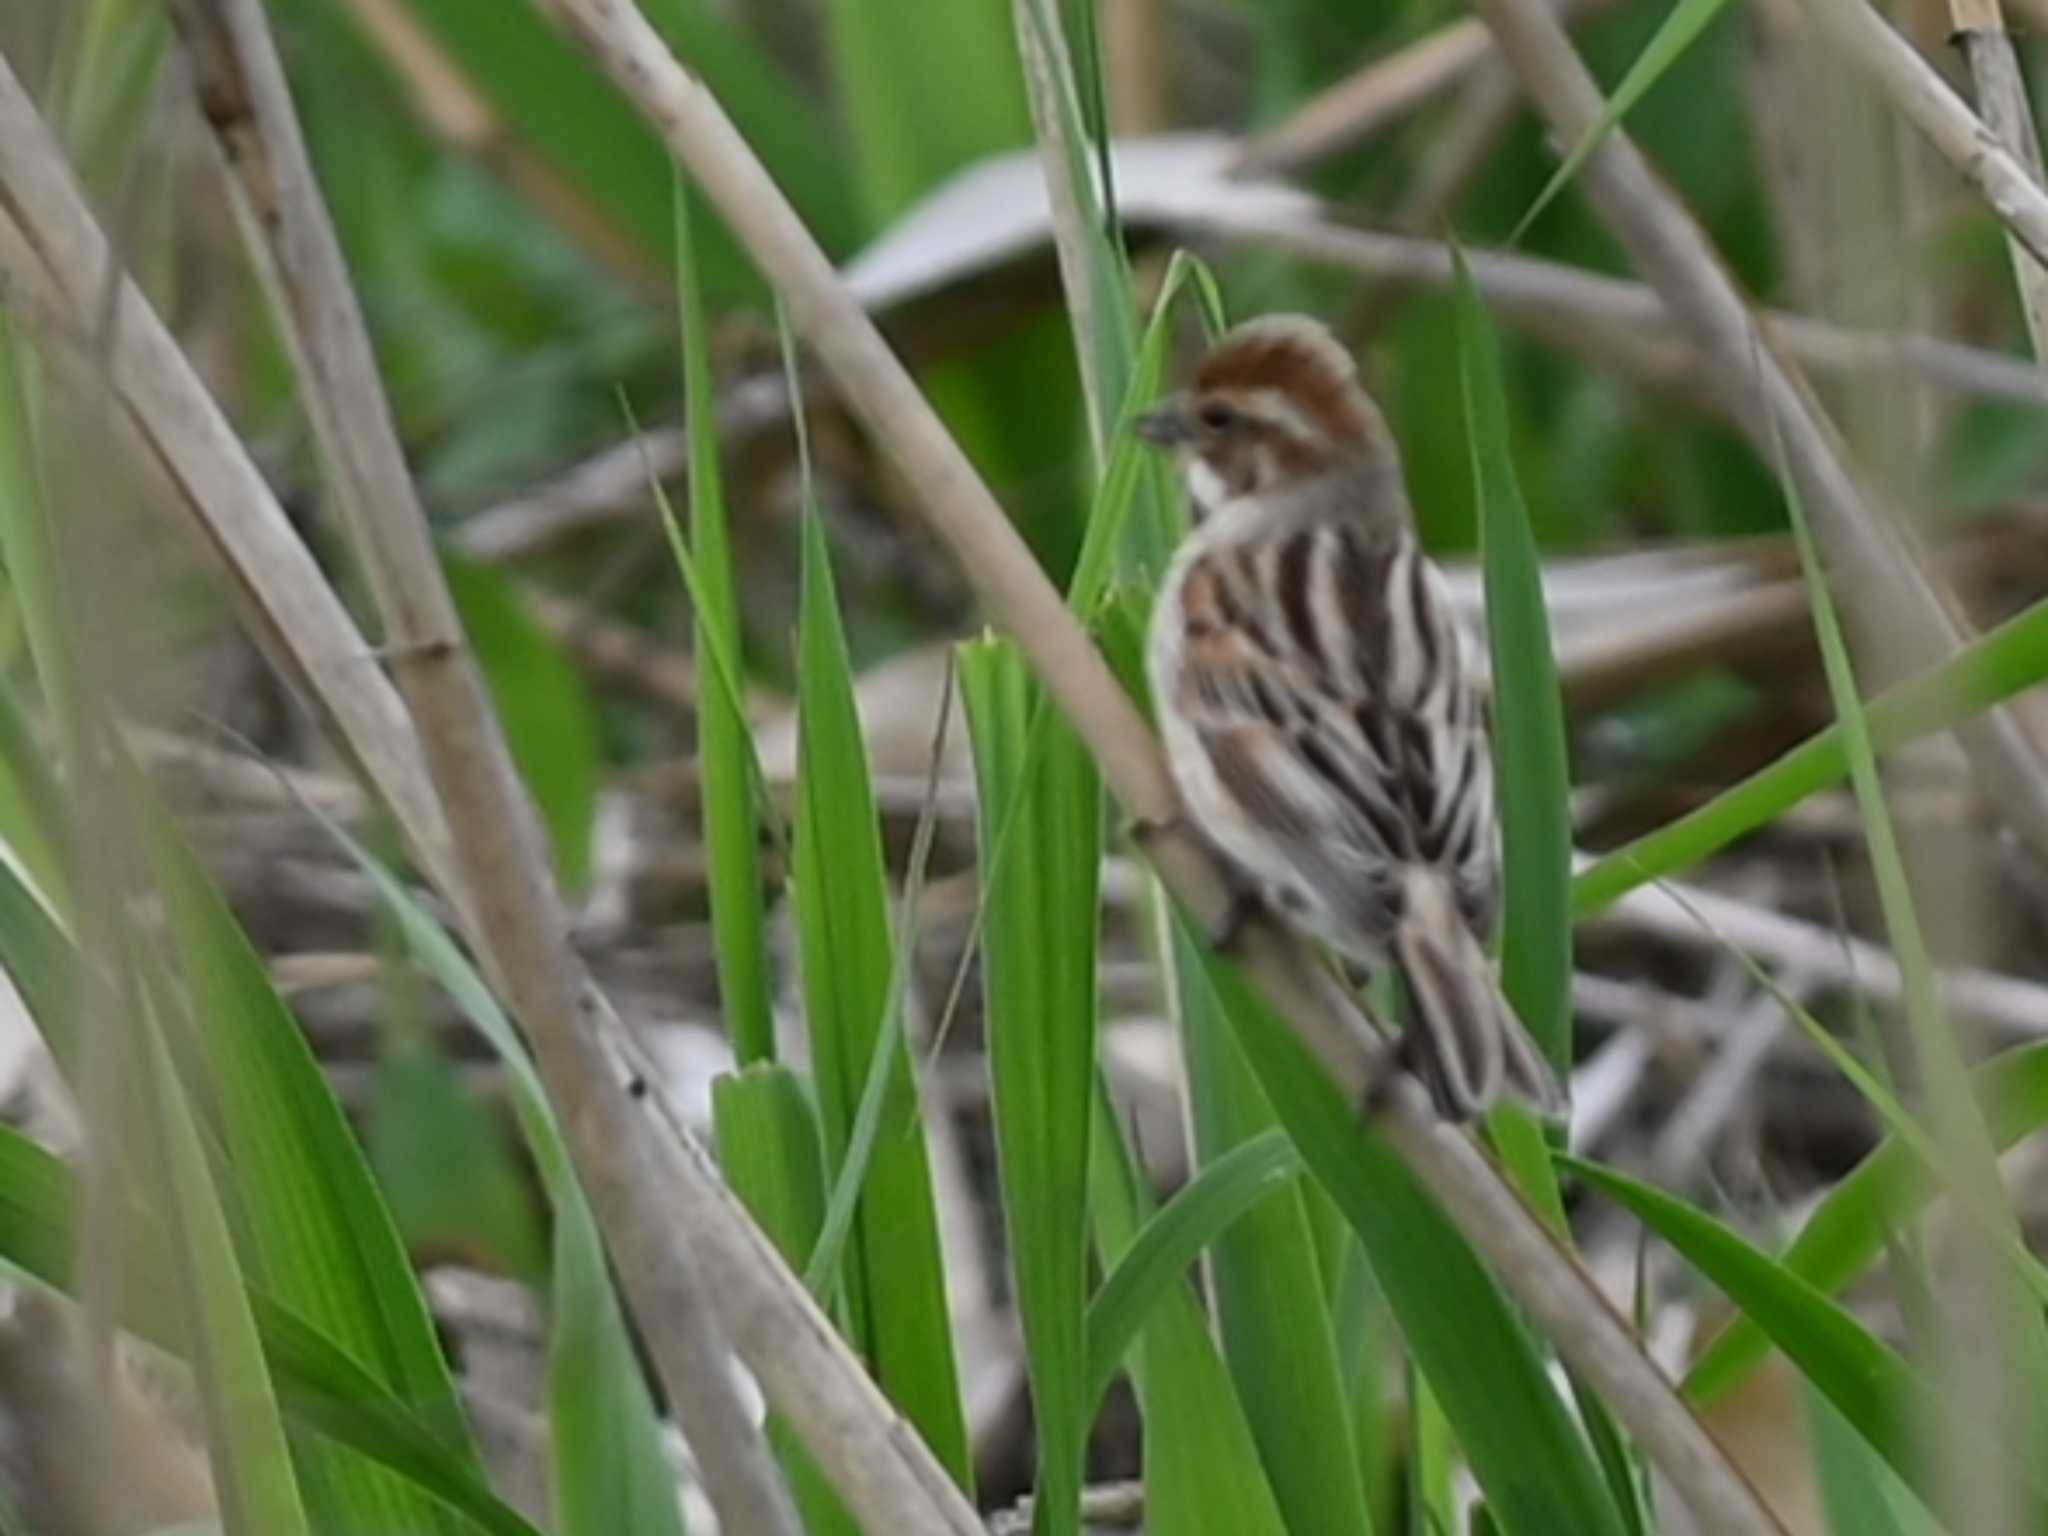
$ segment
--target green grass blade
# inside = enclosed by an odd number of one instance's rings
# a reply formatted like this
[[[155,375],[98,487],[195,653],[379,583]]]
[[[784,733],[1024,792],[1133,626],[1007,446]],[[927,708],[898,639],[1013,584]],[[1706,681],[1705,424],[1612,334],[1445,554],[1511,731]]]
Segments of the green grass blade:
[[[1561,1073],[1571,1065],[1570,781],[1563,710],[1544,595],[1541,564],[1509,446],[1509,420],[1497,339],[1462,255],[1453,247],[1460,364],[1475,502],[1479,508],[1505,878],[1501,986],[1532,1035]]]
[[[1681,59],[1724,9],[1728,0],[1678,0],[1605,103],[1599,115],[1567,155],[1518,222],[1506,244],[1517,245],[1541,213],[1572,180],[1607,136]]]
[[[816,1118],[800,1076],[778,1063],[757,1062],[713,1083],[713,1118],[721,1170],[753,1217],[791,1267],[802,1264],[815,1247],[824,1219],[826,1192],[822,1153]],[[807,1536],[859,1536],[858,1528],[811,1457],[779,1415],[771,1415],[766,1428],[770,1442],[789,1482]]]
[[[537,1536],[536,1529],[493,1494],[470,1459],[451,1453],[426,1426],[334,1341],[274,1298],[252,1288],[249,1302],[280,1402],[295,1423],[322,1434],[409,1479],[492,1536]],[[79,1192],[75,1173],[59,1159],[11,1129],[0,1127],[0,1265],[60,1292],[74,1291]],[[159,1283],[131,1286],[126,1321],[138,1337],[175,1354],[184,1350],[176,1301]],[[126,1225],[138,1256],[135,1272],[154,1277],[169,1272],[168,1239],[159,1222],[137,1209]]]
[[[567,891],[581,891],[588,879],[593,828],[602,774],[600,731],[596,712],[581,674],[560,643],[529,614],[511,579],[496,567],[443,554],[443,568],[463,626],[483,674],[515,764],[540,813],[559,878]]]
[[[1968,1072],[1943,1005],[1931,956],[1922,933],[1903,856],[1880,779],[1876,755],[1847,644],[1795,479],[1781,472],[1794,539],[1798,549],[1829,688],[1836,712],[1886,927],[1903,981],[1905,1013],[1924,1083],[1925,1105],[1946,1172],[1966,1206],[1988,1220],[1990,1246],[2028,1257],[1989,1134],[1969,1090]],[[2031,1429],[2048,1428],[2048,1324],[2038,1298],[2030,1301],[2021,1287],[2031,1279],[2039,1290],[2048,1278],[2038,1264],[2028,1263],[2017,1278],[2001,1266],[1987,1266],[1989,1303],[2014,1366],[2002,1411],[2028,1414]]]
[[[1547,1377],[1530,1337],[1477,1257],[1397,1155],[1347,1104],[1290,1030],[1268,1012],[1232,967],[1212,961],[1211,976],[1262,1087],[1306,1163],[1335,1200],[1361,1239],[1379,1285],[1394,1313],[1410,1353],[1427,1376],[1503,1531],[1515,1536],[1550,1536],[1562,1529],[1593,1536],[1621,1536],[1624,1526],[1585,1441]]]
[[[748,723],[734,675],[727,686],[699,690],[697,720],[703,832],[709,869],[709,898],[721,1000],[735,1053],[741,1063],[774,1059],[775,1045],[756,808],[763,794]],[[695,655],[725,657],[722,666],[736,669],[741,655],[740,603],[724,494],[707,318],[697,277],[688,185],[678,172],[673,185],[677,253],[676,276],[687,431],[691,553],[694,572]],[[666,513],[672,546],[682,547],[672,516]]]
[[[1574,918],[1594,915],[1638,887],[1701,862],[1806,799],[1839,783],[1849,771],[1843,729],[1838,723],[1821,732],[1699,808],[1599,859],[1576,876],[1571,891]],[[2000,624],[1937,667],[1893,687],[1864,707],[1871,748],[1882,753],[1962,722],[2048,679],[2048,601],[2039,602]]]
[[[1098,468],[1104,464],[1121,403],[1129,394],[1135,360],[1136,316],[1123,249],[1107,217],[1105,201],[1114,189],[1096,184],[1099,163],[1091,154],[1091,138],[1056,0],[1014,0],[1013,9],[1035,129],[1043,148],[1051,151],[1048,173],[1060,176],[1078,228],[1058,228],[1054,239],[1079,259],[1082,293],[1068,292],[1068,309],[1083,377],[1083,395],[1090,408],[1090,435]],[[1064,281],[1077,279],[1062,260]]]
[[[1501,978],[1504,994],[1561,1076],[1573,1061],[1570,770],[1565,722],[1538,550],[1510,445],[1510,423],[1498,339],[1460,247],[1453,245],[1454,292],[1460,383],[1479,526],[1491,666],[1494,745],[1505,870]],[[1503,1105],[1489,1118],[1489,1133],[1504,1165],[1534,1207],[1567,1242],[1570,1231],[1543,1126],[1522,1106]],[[1618,1506],[1633,1528],[1639,1525],[1638,1492],[1618,1428],[1597,1396],[1575,1372],[1570,1381],[1594,1451]]]
[[[1339,1364],[1329,1302],[1301,1191],[1293,1189],[1262,1205],[1214,1242],[1209,1264],[1224,1355],[1279,1507],[1295,1536],[1357,1536],[1371,1529]],[[1173,972],[1168,1002],[1181,1032],[1197,1158],[1205,1165],[1273,1130],[1275,1117],[1243,1057],[1208,972],[1209,946],[1168,917],[1162,936]]]
[[[61,618],[56,610],[59,594],[30,389],[30,359],[9,316],[0,312],[0,563],[5,565],[8,595],[19,610],[38,683],[61,740],[77,740],[71,726],[75,686]],[[35,748],[10,690],[5,783],[0,783],[6,806],[0,828],[35,880],[59,910],[68,909],[67,883],[61,851],[68,833],[46,755]]]
[[[924,807],[915,830],[899,910],[899,928],[891,962],[883,1024],[877,1031],[845,1147],[834,1176],[823,1218],[804,1269],[805,1286],[821,1297],[827,1295],[850,1232],[885,1115],[903,1041],[905,1005],[911,981],[912,956],[916,953],[918,907],[936,827],[935,808],[954,691],[950,655],[930,748]],[[796,436],[802,502],[809,517],[817,517],[808,438],[802,410],[796,411]],[[785,309],[778,302],[777,315],[786,382],[793,400],[802,400],[796,343]]]
[[[164,814],[149,821],[149,846],[190,1002],[191,1047],[177,1052],[217,1157],[214,1176],[229,1194],[240,1263],[251,1279],[337,1341],[431,1429],[449,1450],[476,1462],[466,1419],[405,1250],[353,1133],[293,1016],[271,984],[262,960]],[[301,1469],[331,1519],[427,1532],[451,1528],[447,1512],[380,1472],[346,1458],[301,1456]]]
[[[660,1448],[653,1406],[612,1285],[599,1228],[588,1204],[581,1196],[556,1199],[547,1398],[551,1441],[555,1524],[564,1536],[594,1536],[606,1532],[645,1532],[652,1536],[681,1536],[678,1483]]]
[[[131,1034],[140,1051],[141,1145],[155,1167],[147,1182],[156,1186],[153,1201],[171,1216],[165,1279],[177,1299],[187,1358],[193,1367],[222,1524],[230,1536],[311,1536],[312,1527],[294,1473],[293,1459],[250,1308],[227,1219],[192,1113],[155,1021],[145,1007]],[[316,1505],[323,1517],[348,1523],[356,1505]],[[442,1513],[436,1508],[429,1517],[437,1527]]]
[[[1884,1251],[1887,1234],[1905,1224],[1940,1187],[1911,1142],[1892,1134],[1829,1192],[1779,1258],[1780,1267],[1828,1296],[1837,1293]],[[1995,1147],[2002,1152],[2048,1123],[2048,1043],[2011,1050],[1976,1069],[1971,1081]],[[1739,1316],[1731,1321],[1694,1362],[1683,1384],[1688,1397],[1709,1404],[1737,1386],[1770,1349],[1770,1340],[1753,1320]]]
[[[1087,1199],[1098,1001],[1097,952],[1103,800],[1093,761],[1065,722],[1052,715],[1013,641],[988,640],[963,647],[959,669],[979,788],[983,920],[982,971],[999,1178],[1039,1447],[1036,1528],[1043,1533],[1077,1532],[1093,1402],[1086,1388]]]
[[[2001,1188],[1989,1190],[1955,1173],[1956,1162],[1906,1108],[1880,1076],[1868,1068],[1810,1012],[1784,992],[1766,970],[1751,957],[1729,946],[1757,983],[1776,997],[1817,1050],[1828,1059],[1877,1113],[1884,1126],[1919,1158],[1924,1167],[1939,1172],[1961,1211],[1975,1223],[1983,1237],[2004,1255],[2015,1280],[2034,1291],[2037,1305],[2048,1304],[2048,1266],[2035,1257],[2017,1229]]]
[[[1807,1416],[1817,1482],[1831,1531],[1837,1536],[1941,1536],[1936,1525],[1919,1505],[1911,1525],[1901,1512],[1901,1501],[1913,1498],[1876,1453],[1824,1396],[1807,1388]]]
[[[0,842],[6,845],[44,904],[54,911],[70,910],[70,879],[63,852],[68,823],[63,796],[48,754],[17,704],[13,689],[0,684]]]
[[[1718,1222],[1675,1197],[1598,1164],[1567,1158],[1562,1165],[1605,1193],[1660,1235],[1765,1331],[1810,1381],[1910,1486],[1927,1491],[1929,1470],[1918,1441],[1926,1426],[1940,1422],[1948,1410],[1919,1373],[1836,1304]],[[2048,1511],[2048,1474],[2029,1469],[2019,1441],[2007,1439],[2014,1474],[2022,1475],[2039,1517]],[[2010,1434],[1986,1424],[1987,1434]]]
[[[814,507],[804,517],[799,665],[797,814],[792,871],[808,1028],[828,1167],[836,1178],[848,1160],[869,1067],[894,1020],[890,1008],[894,954],[878,819],[822,524]],[[883,1386],[964,1488],[971,1480],[971,1463],[955,1365],[930,1175],[916,1089],[906,1053],[892,1049],[886,1097],[841,1270],[849,1332]]]
[[[1138,440],[1132,423],[1153,403],[1163,387],[1173,335],[1172,325],[1183,299],[1191,295],[1199,306],[1206,331],[1219,333],[1226,321],[1215,277],[1201,261],[1183,250],[1174,252],[1137,350],[1136,360],[1111,438],[1109,451],[1068,591],[1069,604],[1078,614],[1094,614],[1120,564],[1141,568],[1156,579],[1169,555],[1175,532],[1169,521],[1171,469],[1156,450]],[[1156,518],[1133,521],[1134,511],[1142,505],[1159,509]]]
[[[1147,1498],[1146,1529],[1168,1536],[1281,1536],[1287,1530],[1266,1480],[1249,1427],[1199,1303],[1187,1284],[1167,1284],[1146,1319],[1129,1365],[1145,1428],[1143,1472]],[[1128,1253],[1150,1215],[1149,1195],[1116,1119],[1107,1091],[1098,1073],[1094,1093],[1090,1215],[1104,1266],[1116,1266]]]
[[[605,1265],[600,1238],[548,1099],[519,1035],[484,982],[439,924],[372,855],[337,825],[322,822],[371,882],[409,952],[491,1044],[504,1067],[513,1108],[555,1215],[548,1384],[552,1481],[561,1536],[629,1531],[650,1536],[682,1536],[673,1476],[662,1449],[654,1407]]]
[[[1240,1143],[1207,1164],[1144,1225],[1087,1306],[1087,1395],[1091,1405],[1099,1402],[1161,1296],[1223,1232],[1301,1175],[1301,1157],[1277,1127]]]
[[[1292,1529],[1354,1531],[1369,1529],[1361,1474],[1318,1247],[1309,1217],[1310,1192],[1302,1189],[1262,1209],[1218,1243],[1214,1261],[1220,1327],[1229,1370],[1270,1486]],[[1202,1163],[1229,1156],[1232,1148],[1272,1130],[1273,1114],[1229,1034],[1223,1006],[1204,970],[1207,945],[1168,928],[1159,939],[1169,980],[1169,1003],[1182,1032],[1198,1151]],[[1114,669],[1135,689],[1142,645],[1141,615],[1118,595],[1100,605],[1096,633]]]
[[[810,1250],[823,1219],[826,1195],[822,1154],[815,1115],[797,1074],[776,1063],[754,1063],[736,1073],[722,1076],[713,1084],[713,1108],[722,1170],[765,1233],[791,1262],[801,1262]]]
[[[707,649],[697,658],[709,691],[718,694],[723,706],[743,718],[746,714],[746,695],[740,657],[736,648],[729,648],[718,626],[701,629],[696,637]],[[705,583],[680,520],[661,480],[650,471],[646,481],[662,522],[667,544],[694,611],[716,605],[716,599],[707,599]],[[749,763],[749,779],[756,792],[755,809],[758,821],[778,847],[787,849],[788,833],[768,792],[753,735],[750,730],[738,737]],[[622,391],[617,400],[631,437],[641,437],[641,425]]]

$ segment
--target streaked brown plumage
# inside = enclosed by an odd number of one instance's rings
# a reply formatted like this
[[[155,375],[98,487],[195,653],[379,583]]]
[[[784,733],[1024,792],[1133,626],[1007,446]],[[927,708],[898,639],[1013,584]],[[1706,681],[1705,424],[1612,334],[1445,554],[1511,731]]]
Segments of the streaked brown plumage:
[[[1407,1056],[1447,1116],[1480,1114],[1503,1091],[1548,1114],[1562,1113],[1565,1099],[1555,1077],[1500,994],[1484,947],[1497,921],[1501,877],[1488,722],[1478,673],[1438,572],[1417,547],[1395,442],[1344,349],[1314,320],[1277,315],[1238,326],[1204,357],[1189,388],[1143,418],[1139,430],[1178,455],[1197,521],[1166,574],[1152,626],[1147,664],[1170,759],[1188,815],[1272,910],[1360,963],[1398,965],[1415,1006]]]

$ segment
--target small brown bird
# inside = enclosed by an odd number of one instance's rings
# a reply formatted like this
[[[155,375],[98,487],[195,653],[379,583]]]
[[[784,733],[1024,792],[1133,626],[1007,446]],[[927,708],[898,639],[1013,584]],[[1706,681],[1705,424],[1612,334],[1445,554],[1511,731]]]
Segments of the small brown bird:
[[[1501,872],[1487,705],[1476,665],[1439,573],[1417,546],[1397,447],[1381,413],[1359,384],[1353,359],[1322,325],[1302,316],[1268,316],[1234,328],[1201,361],[1191,386],[1139,419],[1140,435],[1176,453],[1196,521],[1165,574],[1150,632],[1148,669],[1169,759],[1189,819],[1235,866],[1249,895],[1354,961],[1376,967],[1391,959],[1407,982],[1413,1018],[1402,1052],[1448,1118],[1472,1118],[1505,1093],[1553,1117],[1567,1107],[1559,1082],[1500,992],[1486,947],[1499,915]]]

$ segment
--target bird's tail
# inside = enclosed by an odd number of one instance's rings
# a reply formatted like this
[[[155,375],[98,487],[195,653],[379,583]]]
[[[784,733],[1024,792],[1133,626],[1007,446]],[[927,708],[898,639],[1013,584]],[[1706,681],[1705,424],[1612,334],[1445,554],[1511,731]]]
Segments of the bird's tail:
[[[1393,955],[1411,996],[1412,1016],[1403,1046],[1408,1066],[1422,1079],[1446,1118],[1461,1121],[1480,1116],[1505,1094],[1547,1118],[1563,1118],[1569,1101],[1555,1073],[1499,990],[1491,962],[1461,918],[1447,884],[1434,872],[1418,871],[1409,881],[1406,908],[1393,942]]]

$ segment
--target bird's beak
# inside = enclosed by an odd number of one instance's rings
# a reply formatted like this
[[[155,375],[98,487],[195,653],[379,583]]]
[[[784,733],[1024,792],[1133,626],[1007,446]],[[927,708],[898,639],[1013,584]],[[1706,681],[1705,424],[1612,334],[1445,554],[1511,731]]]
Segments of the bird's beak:
[[[1186,441],[1190,434],[1188,416],[1184,400],[1179,396],[1172,396],[1134,421],[1134,430],[1141,439],[1158,446],[1171,447]]]

